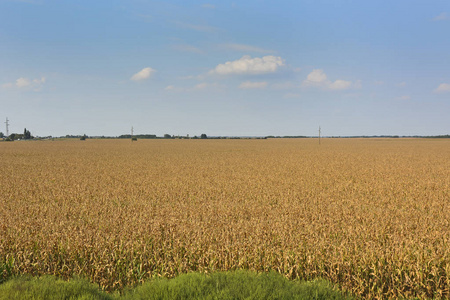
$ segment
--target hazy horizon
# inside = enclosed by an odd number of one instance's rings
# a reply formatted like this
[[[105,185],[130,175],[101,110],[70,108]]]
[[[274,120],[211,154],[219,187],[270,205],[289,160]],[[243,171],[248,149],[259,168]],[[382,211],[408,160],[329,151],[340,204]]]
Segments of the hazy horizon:
[[[22,133],[25,127],[35,136],[87,135],[92,136],[116,136],[129,133],[133,125],[136,134],[176,135],[241,136],[317,136],[320,125],[324,136],[372,136],[379,135],[422,136],[445,135],[450,133],[450,9],[450,1],[284,1],[267,3],[260,1],[109,1],[0,0],[0,132],[6,133],[4,121],[9,118],[9,132]]]

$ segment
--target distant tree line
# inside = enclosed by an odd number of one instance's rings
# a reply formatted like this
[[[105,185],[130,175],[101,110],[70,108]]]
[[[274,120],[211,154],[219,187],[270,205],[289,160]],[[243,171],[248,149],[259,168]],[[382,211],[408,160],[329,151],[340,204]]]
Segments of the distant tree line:
[[[264,138],[308,138],[310,137],[304,136],[267,136]]]
[[[443,135],[433,136],[426,136],[426,138],[450,138],[450,136],[448,133],[447,135]]]
[[[23,134],[13,133],[8,136],[5,136],[1,131],[0,134],[0,138],[7,140],[5,141],[23,140],[27,140],[34,139],[34,137],[32,136],[30,131],[25,128]]]
[[[332,136],[331,138],[375,138],[450,138],[450,135],[446,135],[428,136],[418,136],[420,135],[409,136],[389,135],[375,135],[371,136]]]
[[[134,135],[132,136],[141,139],[156,139],[157,137],[156,135],[152,134],[141,134],[137,135]],[[128,139],[132,138],[131,134],[124,134],[126,135],[121,135],[117,138],[124,139]]]
[[[83,135],[68,135],[60,137],[62,138],[73,138],[80,139],[84,137],[85,139],[89,137],[85,134]]]
[[[139,134],[135,135],[127,134],[121,135],[117,137],[111,136],[95,136],[90,138],[111,139],[117,138],[122,139],[135,139],[133,140],[142,139],[256,139],[297,138],[314,138],[314,136],[304,136],[300,135],[292,136],[275,136],[271,135],[262,137],[240,136],[208,136],[204,133],[200,134],[202,135],[190,137],[188,135],[184,136],[164,134],[161,138],[154,134]],[[444,135],[428,136],[421,136],[417,135],[413,136],[386,135],[358,136],[329,136],[325,138],[419,138],[442,139],[446,139],[450,138],[449,134]],[[25,128],[23,134],[13,133],[6,137],[3,132],[0,132],[0,139],[7,141],[36,139],[31,133],[31,132]],[[62,136],[59,138],[74,138],[82,140],[89,138],[86,134],[82,135],[68,135]],[[50,135],[45,138],[52,138]],[[38,139],[42,139],[42,137],[38,137]]]
[[[133,135],[129,134],[126,134],[118,136],[119,139],[129,139],[133,137],[133,138],[142,139],[162,139],[160,138],[167,139],[189,139],[189,136],[179,136],[167,134],[165,134],[161,137],[156,136],[158,135],[152,134],[141,134]],[[200,137],[196,136],[192,137],[192,139],[198,139],[198,138],[202,139],[206,139],[209,137],[205,134],[201,134]]]

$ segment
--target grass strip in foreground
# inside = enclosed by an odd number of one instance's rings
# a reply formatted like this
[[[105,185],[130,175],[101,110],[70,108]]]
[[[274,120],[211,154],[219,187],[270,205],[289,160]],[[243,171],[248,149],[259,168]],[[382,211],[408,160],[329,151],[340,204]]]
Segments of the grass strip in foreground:
[[[274,272],[259,274],[247,271],[231,271],[229,272],[219,272],[207,275],[196,273],[183,274],[173,279],[156,278],[135,288],[124,291],[122,295],[116,294],[110,294],[100,291],[97,286],[82,279],[74,279],[65,281],[52,276],[36,277],[23,276],[14,278],[0,285],[0,299],[84,299],[116,299],[120,300],[151,299],[352,299],[333,289],[328,282],[320,280],[309,282],[293,282]]]

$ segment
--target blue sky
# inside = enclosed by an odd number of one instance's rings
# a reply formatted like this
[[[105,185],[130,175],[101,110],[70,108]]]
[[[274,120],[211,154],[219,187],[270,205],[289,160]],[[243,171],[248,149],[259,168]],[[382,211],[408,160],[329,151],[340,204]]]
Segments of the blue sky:
[[[125,1],[0,0],[0,117],[2,124],[0,131],[5,132],[4,119],[10,119],[10,132],[22,132],[25,127],[38,136],[76,134],[116,136],[129,133],[132,125],[137,133],[187,135],[223,135],[252,136],[277,135],[316,135],[320,124],[323,135],[334,136],[357,135],[427,135],[450,134],[450,1],[350,1],[157,1],[133,0]]]

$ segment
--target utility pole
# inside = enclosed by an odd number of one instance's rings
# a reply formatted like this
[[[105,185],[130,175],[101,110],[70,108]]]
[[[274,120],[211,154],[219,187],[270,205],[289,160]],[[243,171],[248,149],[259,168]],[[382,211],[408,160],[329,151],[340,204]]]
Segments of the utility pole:
[[[7,117],[6,119],[6,123],[5,121],[6,127],[6,137],[9,137],[9,121]]]
[[[134,129],[132,125],[131,130],[131,141],[134,142],[132,141],[137,141],[137,137],[136,139],[133,135],[134,135]]]
[[[319,125],[319,146],[321,143],[320,139],[321,137],[321,128]]]

